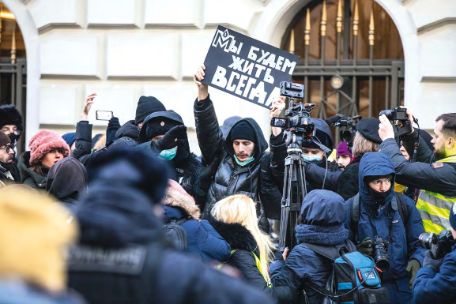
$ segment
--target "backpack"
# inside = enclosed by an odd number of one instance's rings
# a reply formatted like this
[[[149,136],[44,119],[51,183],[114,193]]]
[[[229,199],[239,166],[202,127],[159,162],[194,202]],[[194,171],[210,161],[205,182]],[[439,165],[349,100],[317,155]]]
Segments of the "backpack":
[[[391,202],[392,209],[398,211],[404,225],[406,226],[408,221],[409,213],[406,203],[403,200],[401,194],[396,193]],[[358,234],[357,233],[357,229],[360,216],[360,207],[359,192],[353,197],[353,201],[352,208],[350,214],[351,215],[350,220],[350,228],[354,235]]]
[[[188,219],[184,218],[179,220],[173,219],[168,223],[163,226],[162,229],[165,241],[173,248],[180,251],[186,251],[188,243],[187,238],[187,234],[185,230],[181,225],[183,223]]]
[[[305,245],[318,254],[328,259],[332,262],[332,270],[328,279],[325,290],[309,280],[306,284],[315,291],[320,294],[325,296],[327,300],[325,303],[364,304],[385,304],[390,303],[387,289],[381,285],[381,280],[372,258],[364,255],[358,251],[347,252],[347,247],[323,246],[305,243]]]

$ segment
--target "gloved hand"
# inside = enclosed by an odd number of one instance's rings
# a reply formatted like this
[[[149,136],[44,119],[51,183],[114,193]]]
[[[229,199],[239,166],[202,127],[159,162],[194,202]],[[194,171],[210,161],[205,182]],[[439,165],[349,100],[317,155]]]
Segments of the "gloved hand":
[[[436,259],[432,258],[430,250],[427,250],[423,262],[423,267],[427,267],[428,266],[432,268],[436,271],[438,271],[443,259],[444,258],[438,259]]]
[[[182,125],[179,125],[172,128],[165,133],[163,137],[155,142],[156,147],[161,151],[163,150],[170,149],[176,146],[179,139],[187,139],[186,130],[187,130],[186,126]]]
[[[409,287],[412,288],[414,282],[416,277],[416,275],[421,266],[420,267],[420,263],[416,260],[414,259],[410,259],[408,263],[406,269],[406,270],[408,273],[410,278],[409,283]]]
[[[119,119],[116,117],[112,117],[109,121],[106,131],[106,146],[109,146],[115,139],[115,135],[117,131],[121,126],[120,127]]]
[[[370,238],[365,238],[364,240],[357,245],[357,250],[363,254],[367,256],[373,257],[374,255],[374,241]]]

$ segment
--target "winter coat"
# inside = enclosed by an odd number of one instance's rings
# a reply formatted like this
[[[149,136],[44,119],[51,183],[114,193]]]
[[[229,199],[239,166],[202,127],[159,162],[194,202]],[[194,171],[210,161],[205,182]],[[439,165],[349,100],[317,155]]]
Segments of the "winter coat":
[[[164,220],[165,224],[174,220],[179,221],[184,219],[184,222],[180,223],[186,232],[187,240],[187,247],[186,252],[188,252],[195,256],[199,257],[204,262],[208,262],[213,260],[224,261],[230,257],[230,246],[212,226],[207,220],[199,220],[191,218],[184,208],[177,207],[165,206],[164,209]]]
[[[84,304],[85,302],[80,296],[73,292],[53,294],[37,287],[29,285],[17,280],[8,281],[6,280],[0,280],[0,303],[5,304],[22,304],[26,303],[41,304]]]
[[[79,245],[71,250],[69,256],[69,286],[80,292],[90,303],[104,304],[125,303],[273,303],[266,295],[210,268],[197,259],[169,250],[165,249],[160,241],[160,230],[161,224],[154,215],[150,198],[131,186],[138,176],[138,171],[122,162],[117,165],[122,168],[122,176],[131,178],[132,182],[117,181],[113,184],[112,179],[107,177],[95,180],[90,186],[88,195],[81,201],[76,213],[79,222],[81,233]],[[110,173],[115,174],[115,169],[110,169]]]
[[[0,164],[0,185],[5,184],[18,183],[20,180],[20,175],[19,177],[17,176],[18,170],[14,163],[9,164],[1,163]]]
[[[231,246],[232,253],[230,257],[226,262],[228,264],[238,269],[241,273],[246,282],[261,289],[267,289],[268,287],[266,282],[256,265],[254,254],[259,258],[259,250],[256,242],[252,234],[245,227],[240,224],[229,224],[221,222],[211,218],[210,222],[213,226],[220,234]]]
[[[330,248],[339,248],[344,247],[350,251],[354,249],[353,245],[348,240],[349,232],[343,225],[345,217],[344,204],[343,198],[334,192],[326,190],[313,190],[305,197],[301,212],[303,223],[296,226],[296,239],[298,244],[292,249],[286,261],[278,260],[271,264],[270,270],[273,287],[273,294],[278,298],[281,303],[304,303],[304,298],[301,291],[304,289],[310,303],[321,304],[324,297],[322,296],[306,285],[306,281],[310,281],[324,289],[332,268],[332,261],[314,252],[307,244],[323,246]]]
[[[80,161],[73,157],[67,157],[54,164],[48,173],[46,183],[46,190],[61,202],[65,203],[69,206],[73,205],[81,194],[85,191],[88,181],[87,171]]]
[[[32,169],[29,164],[30,155],[30,151],[25,151],[19,161],[18,169],[20,173],[21,179],[21,183],[37,189],[45,189],[46,183],[46,175],[39,174]]]
[[[369,237],[374,240],[378,236],[389,242],[388,247],[388,255],[390,266],[388,270],[383,273],[383,281],[395,281],[399,279],[409,277],[406,268],[409,260],[416,259],[421,265],[423,257],[423,250],[419,245],[418,237],[424,231],[422,221],[413,201],[408,197],[402,194],[396,194],[394,191],[394,179],[391,184],[391,188],[383,202],[377,202],[372,191],[364,180],[368,176],[379,176],[394,175],[394,170],[393,166],[386,155],[381,152],[370,152],[363,155],[360,163],[359,178],[359,203],[360,208],[358,225],[351,232],[350,238],[356,243],[358,243]],[[393,199],[397,201],[399,197],[402,202],[406,204],[407,212],[408,217],[403,222],[399,210],[394,210],[400,208],[399,202],[396,209],[392,203]],[[347,215],[345,223],[347,228],[353,228],[351,224],[353,197],[346,202],[346,213]]]
[[[452,251],[445,256],[438,271],[429,266],[424,267],[419,270],[417,274],[413,289],[413,295],[414,299],[413,303],[420,304],[434,303],[445,304],[456,303],[456,246],[453,246]]]
[[[454,186],[456,183],[456,164],[452,163],[440,163],[437,165],[421,162],[408,162],[402,155],[394,139],[386,139],[380,146],[381,151],[387,155],[393,164],[396,171],[396,180],[401,184],[438,193],[450,197],[456,197],[456,187]]]
[[[236,164],[234,157],[234,151],[232,145],[234,138],[231,137],[231,132],[228,133],[226,140],[224,140],[217,119],[212,101],[208,97],[206,101],[202,102],[196,100],[194,106],[194,112],[198,142],[202,155],[202,161],[205,166],[216,168],[211,174],[213,178],[208,190],[206,202],[204,209],[204,217],[208,218],[211,210],[215,203],[221,199],[230,195],[240,193],[248,195],[256,202],[260,201],[259,193],[260,183],[260,166],[261,160],[268,146],[261,129],[257,123],[251,118],[246,118],[237,122],[233,127],[242,122],[247,122],[254,130],[256,137],[254,155],[254,161],[247,165],[242,167]],[[257,211],[262,207],[259,205]]]
[[[359,186],[358,182],[359,178],[358,176],[360,160],[362,156],[358,156],[342,171],[337,182],[336,190],[335,191],[339,194],[346,200],[354,196],[359,190]]]

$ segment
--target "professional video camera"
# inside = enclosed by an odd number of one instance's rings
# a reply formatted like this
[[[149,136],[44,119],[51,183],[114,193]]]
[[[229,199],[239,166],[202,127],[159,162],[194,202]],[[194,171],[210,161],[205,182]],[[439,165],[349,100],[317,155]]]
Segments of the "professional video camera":
[[[424,233],[420,234],[419,239],[420,242],[423,247],[429,249],[431,253],[432,258],[439,259],[443,257],[452,250],[451,248],[456,242],[453,237],[451,232],[447,230],[443,230],[440,234],[437,235],[433,233]]]
[[[393,125],[395,136],[399,138],[404,135],[410,134],[413,130],[413,126],[408,117],[406,108],[396,107],[396,108],[384,110],[380,111],[379,116],[384,115],[390,120]]]
[[[337,114],[333,116],[326,119],[326,121],[331,127],[335,127],[339,128],[339,133],[340,139],[346,141],[351,146],[352,141],[356,132],[356,126],[359,121],[362,117],[358,115],[351,117],[340,114]]]
[[[375,238],[374,245],[374,260],[378,268],[379,268],[383,271],[389,270],[388,269],[390,264],[389,263],[388,253],[387,250],[388,242],[382,239],[382,238],[378,236]]]

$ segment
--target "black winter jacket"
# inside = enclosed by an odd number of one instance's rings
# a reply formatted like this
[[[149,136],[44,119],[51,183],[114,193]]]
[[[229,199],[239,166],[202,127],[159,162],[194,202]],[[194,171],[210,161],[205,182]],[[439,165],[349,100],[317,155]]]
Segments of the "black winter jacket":
[[[256,138],[255,142],[254,161],[243,167],[237,165],[234,159],[234,153],[232,145],[234,139],[229,132],[224,142],[212,102],[209,97],[204,101],[195,100],[194,109],[197,136],[200,149],[202,153],[202,161],[204,166],[208,166],[217,170],[210,174],[213,178],[208,190],[204,212],[204,217],[208,218],[210,211],[215,203],[221,199],[230,195],[242,193],[248,195],[256,202],[260,202],[260,164],[268,146],[260,127],[252,118],[246,118],[239,121],[232,127],[241,122],[247,122],[255,130]]]

